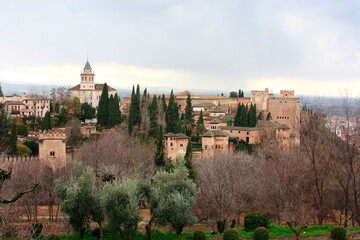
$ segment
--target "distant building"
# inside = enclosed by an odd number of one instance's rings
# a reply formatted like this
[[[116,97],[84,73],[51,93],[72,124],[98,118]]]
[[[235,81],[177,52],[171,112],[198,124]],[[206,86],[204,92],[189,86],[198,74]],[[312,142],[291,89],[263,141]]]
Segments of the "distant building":
[[[165,154],[165,158],[171,158],[174,160],[178,157],[184,157],[186,153],[186,149],[188,144],[189,139],[190,138],[185,135],[181,133],[180,134],[168,133],[164,135],[165,144],[164,149]]]
[[[48,98],[36,95],[24,95],[22,96],[15,95],[11,96],[0,97],[0,103],[4,108],[6,113],[14,116],[21,117],[26,117],[31,116],[40,117],[40,118],[44,117],[47,111],[50,111],[50,101]]]
[[[80,84],[77,85],[69,89],[69,92],[71,97],[77,97],[79,98],[81,103],[85,103],[86,102],[91,106],[95,108],[97,107],[101,96],[104,84],[96,84],[95,81],[95,74],[92,70],[90,63],[87,61],[80,76]],[[117,90],[109,86],[108,87],[108,93],[109,97],[116,94]]]
[[[64,131],[58,130],[52,130],[48,131],[44,131],[39,133],[39,160],[44,163],[55,169],[56,168],[64,167],[66,164],[66,135]]]

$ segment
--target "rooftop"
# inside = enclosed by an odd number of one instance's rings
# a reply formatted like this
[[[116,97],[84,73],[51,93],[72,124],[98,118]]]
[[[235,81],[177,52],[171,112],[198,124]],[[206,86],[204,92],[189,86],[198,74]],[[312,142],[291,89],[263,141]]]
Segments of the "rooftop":
[[[225,137],[229,136],[229,134],[223,131],[219,130],[211,130],[206,132],[201,136],[204,137]]]

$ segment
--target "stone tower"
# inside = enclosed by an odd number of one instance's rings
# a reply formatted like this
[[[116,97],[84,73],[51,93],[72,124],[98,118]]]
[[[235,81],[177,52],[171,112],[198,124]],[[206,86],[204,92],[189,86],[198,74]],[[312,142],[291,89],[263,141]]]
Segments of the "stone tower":
[[[40,132],[39,137],[39,160],[53,168],[65,167],[66,163],[66,135],[63,131],[59,130],[52,130]]]
[[[88,60],[87,61],[81,74],[80,75],[81,77],[80,90],[95,90],[95,75],[93,72]]]

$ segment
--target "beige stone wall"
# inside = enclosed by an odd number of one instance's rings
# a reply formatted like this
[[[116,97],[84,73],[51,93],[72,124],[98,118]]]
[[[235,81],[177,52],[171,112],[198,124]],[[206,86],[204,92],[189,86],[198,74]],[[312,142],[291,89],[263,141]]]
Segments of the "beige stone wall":
[[[228,138],[230,137],[226,136],[228,137],[202,137],[202,145],[203,155],[206,156],[212,156],[217,153],[224,152],[228,152],[229,150],[229,145]]]
[[[257,106],[257,109],[263,110],[267,110],[268,108],[268,100],[270,96],[268,88],[266,88],[265,91],[261,91],[253,90],[251,92],[251,102]]]
[[[260,143],[260,139],[261,131],[260,129],[256,130],[243,130],[237,129],[239,130],[231,129],[225,129],[223,128],[222,130],[230,135],[230,137],[236,138],[240,141],[248,142],[250,144],[256,144]]]
[[[164,150],[165,154],[165,158],[170,158],[173,160],[174,160],[178,157],[184,157],[186,153],[186,149],[188,144],[188,139],[178,139],[175,137],[165,137],[165,143],[164,141],[165,148]]]
[[[50,166],[54,168],[62,167],[66,165],[66,134],[60,131],[49,131],[47,132],[43,132],[39,134],[39,160]]]
[[[298,98],[271,98],[273,99],[269,99],[269,112],[271,113],[272,119],[272,120],[277,122],[281,124],[287,124],[290,128],[290,134],[294,134],[297,137],[299,137],[300,117],[300,99]]]

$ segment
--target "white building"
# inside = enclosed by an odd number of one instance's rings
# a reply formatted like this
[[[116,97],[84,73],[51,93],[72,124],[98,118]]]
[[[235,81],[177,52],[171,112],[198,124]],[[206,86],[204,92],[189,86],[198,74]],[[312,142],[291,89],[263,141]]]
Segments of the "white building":
[[[89,63],[89,61],[87,61],[84,68],[82,73],[80,75],[81,79],[80,77],[81,83],[69,89],[70,95],[72,97],[77,97],[79,98],[81,103],[85,103],[86,102],[91,106],[95,108],[97,107],[101,96],[104,84],[96,84],[95,81],[95,75]],[[109,86],[108,85],[108,90],[109,98],[111,95],[115,95],[116,91],[117,90],[113,88]]]
[[[4,108],[6,113],[16,116],[21,117],[26,117],[31,116],[40,117],[40,118],[44,117],[47,111],[50,111],[50,100],[44,97],[36,95],[27,96],[24,94],[23,96],[19,96],[15,95],[11,96],[0,97],[0,103]]]

